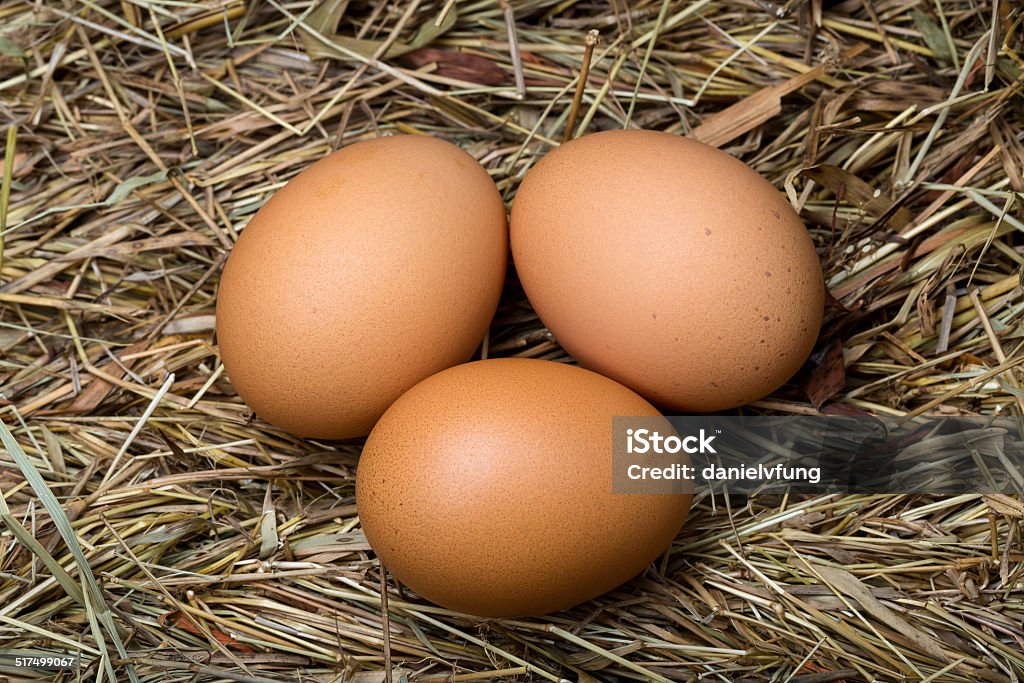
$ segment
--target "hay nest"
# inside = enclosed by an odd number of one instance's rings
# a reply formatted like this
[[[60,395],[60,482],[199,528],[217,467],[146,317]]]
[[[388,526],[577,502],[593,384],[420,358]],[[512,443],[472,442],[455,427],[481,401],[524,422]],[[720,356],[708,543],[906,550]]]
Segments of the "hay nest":
[[[601,32],[578,108],[576,132],[635,126],[694,135],[741,157],[787,193],[814,233],[832,295],[820,346],[800,378],[753,408],[778,413],[813,413],[833,406],[879,415],[1021,413],[1023,150],[1022,9],[1010,0],[939,0],[928,2],[714,0],[617,2],[351,2],[67,0],[0,4],[0,114],[9,123],[0,207],[0,418],[14,433],[1,454],[4,528],[0,551],[0,647],[46,653],[79,652],[88,679],[162,681],[539,681],[1018,681],[1024,677],[1024,504],[1009,496],[702,497],[666,558],[620,589],[565,613],[522,620],[477,620],[429,605],[382,577],[354,516],[353,478],[359,447],[297,440],[252,417],[223,375],[212,333],[217,278],[227,251],[250,216],[287,179],[340,144],[397,131],[452,139],[482,161],[509,200],[524,172],[562,139],[591,29]],[[489,336],[487,353],[567,360],[511,282]],[[22,670],[17,679],[77,680],[75,674]]]

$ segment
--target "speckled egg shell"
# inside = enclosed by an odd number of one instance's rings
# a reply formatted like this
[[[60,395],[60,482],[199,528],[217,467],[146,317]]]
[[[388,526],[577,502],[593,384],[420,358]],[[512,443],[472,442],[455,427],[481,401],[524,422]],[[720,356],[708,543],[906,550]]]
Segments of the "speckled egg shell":
[[[410,389],[386,412],[369,437],[358,466],[356,495],[360,519],[369,543],[394,576],[422,596],[445,607],[476,615],[502,617],[533,615],[565,609],[610,590],[639,573],[669,545],[687,516],[691,495],[612,494],[612,416],[659,416],[648,402],[620,384],[582,368],[542,360],[492,359],[463,365],[438,373]]]
[[[659,406],[675,411],[704,412],[730,408],[759,399],[777,389],[798,370],[813,348],[822,319],[825,291],[820,263],[806,228],[780,192],[748,166],[724,152],[684,137],[652,131],[624,130],[586,135],[551,152],[526,174],[513,203],[510,241],[517,272],[532,306],[560,344],[584,366],[624,383]]]
[[[365,435],[384,411],[402,392],[433,373],[469,359],[485,333],[498,303],[508,257],[506,209],[489,174],[470,155],[446,141],[422,136],[394,136],[352,144],[313,164],[277,191],[245,227],[224,268],[217,301],[217,340],[227,373],[242,399],[262,418],[300,436],[335,439]]]

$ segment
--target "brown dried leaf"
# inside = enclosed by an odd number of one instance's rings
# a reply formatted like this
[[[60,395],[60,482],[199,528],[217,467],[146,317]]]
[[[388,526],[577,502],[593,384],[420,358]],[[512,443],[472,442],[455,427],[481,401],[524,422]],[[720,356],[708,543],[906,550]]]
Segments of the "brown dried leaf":
[[[843,403],[831,403],[821,408],[821,413],[826,415],[850,416],[855,417],[865,417],[870,416],[870,413],[858,407]]]
[[[888,215],[892,208],[892,202],[865,181],[841,168],[830,164],[821,164],[801,170],[800,175],[812,180],[852,203],[872,217],[877,218]],[[897,230],[908,224],[912,218],[912,213],[903,206],[890,213],[887,223]]]
[[[97,407],[109,394],[113,390],[113,385],[99,378],[93,378],[77,397],[67,412],[74,414],[88,413]],[[112,362],[103,367],[103,371],[117,379],[123,378],[125,371],[120,365],[130,368],[135,359],[121,360],[121,365]],[[119,356],[128,356],[146,350],[148,343],[144,340],[135,343],[122,350]]]
[[[179,609],[159,615],[158,622],[161,626],[167,626],[176,627],[194,635],[201,636],[205,635],[203,631],[192,618],[186,615]],[[239,652],[252,653],[256,651],[244,643],[238,641],[231,635],[213,626],[208,626],[209,634],[221,644]]]
[[[419,48],[400,57],[399,63],[411,69],[417,69],[432,63],[437,64],[437,69],[433,73],[440,76],[483,85],[498,85],[507,81],[506,72],[492,61],[482,56],[432,48]]]
[[[811,356],[812,368],[804,383],[804,389],[810,401],[816,408],[820,408],[828,400],[840,392],[845,387],[845,367],[843,357],[841,339],[835,337]]]
[[[948,90],[934,86],[918,83],[909,83],[902,80],[871,83],[857,89],[848,100],[847,105],[850,110],[871,112],[888,111],[904,111],[910,103],[918,103],[925,106],[948,99]]]
[[[870,588],[851,573],[841,568],[815,564],[814,570],[838,592],[857,601],[866,612],[905,637],[915,649],[930,656],[939,661],[948,662],[949,658],[936,640],[916,628],[877,599]]]
[[[719,147],[752,130],[781,113],[781,101],[782,97],[827,74],[828,65],[822,64],[776,85],[765,88],[708,117],[701,125],[693,129],[691,137],[712,146]],[[843,59],[850,59],[868,49],[868,44],[860,43],[845,52]]]
[[[709,117],[699,126],[692,131],[691,135],[694,139],[712,146],[719,147],[756,128],[781,113],[781,98],[787,91],[783,89],[787,84],[766,88]]]

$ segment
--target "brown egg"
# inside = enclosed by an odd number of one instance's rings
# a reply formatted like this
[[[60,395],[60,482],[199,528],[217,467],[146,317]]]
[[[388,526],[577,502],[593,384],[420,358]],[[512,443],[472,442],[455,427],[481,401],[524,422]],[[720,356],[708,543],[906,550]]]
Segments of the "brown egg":
[[[427,599],[451,609],[483,616],[527,616],[565,609],[610,590],[639,573],[668,547],[688,514],[690,494],[612,494],[612,417],[660,415],[649,403],[630,390],[594,372],[550,361],[522,359],[491,359],[458,366],[432,376],[408,391],[385,413],[369,437],[359,463],[356,495],[361,523],[369,543],[396,578]]]
[[[433,373],[469,359],[480,342],[497,307],[507,262],[507,227],[504,203],[488,174],[469,154],[442,140],[418,136],[394,136],[349,145],[311,165],[274,194],[243,230],[222,273],[217,305],[217,338],[226,371],[242,399],[260,416],[283,429],[302,436],[335,439],[365,435],[384,411],[402,392]]]
[[[821,266],[808,232],[783,195],[751,168],[724,152],[684,137],[652,131],[623,130],[590,134],[566,144],[546,156],[525,177],[512,206],[511,245],[517,272],[532,306],[559,343],[583,365],[625,384],[656,404],[674,411],[712,412],[754,401],[774,391],[797,371],[811,352],[823,317],[824,287]]]

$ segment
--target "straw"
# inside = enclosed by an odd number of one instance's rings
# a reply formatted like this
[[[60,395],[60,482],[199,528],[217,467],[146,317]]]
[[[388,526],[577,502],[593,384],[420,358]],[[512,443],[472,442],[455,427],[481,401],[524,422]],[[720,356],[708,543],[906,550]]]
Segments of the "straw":
[[[523,176],[563,139],[629,126],[693,135],[744,160],[790,198],[816,242],[831,296],[821,337],[824,360],[746,410],[752,413],[810,415],[832,410],[908,417],[924,413],[1021,417],[1024,406],[1024,238],[1024,12],[1008,0],[932,0],[918,3],[641,0],[592,4],[552,0],[281,3],[82,0],[78,3],[0,4],[0,113],[6,132],[0,186],[0,421],[0,649],[81,654],[84,680],[307,681],[897,681],[1012,683],[1024,679],[1024,503],[1015,495],[698,496],[687,524],[655,567],[609,593],[563,613],[511,620],[480,619],[430,604],[385,572],[362,533],[353,495],[360,444],[301,440],[265,423],[241,402],[218,355],[213,322],[220,273],[229,250],[257,209],[293,176],[339,146],[383,134],[426,134],[451,140],[481,160],[510,203]],[[571,361],[537,317],[511,277],[481,353]]]

